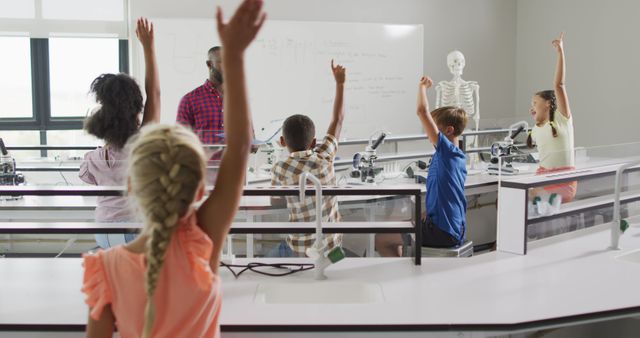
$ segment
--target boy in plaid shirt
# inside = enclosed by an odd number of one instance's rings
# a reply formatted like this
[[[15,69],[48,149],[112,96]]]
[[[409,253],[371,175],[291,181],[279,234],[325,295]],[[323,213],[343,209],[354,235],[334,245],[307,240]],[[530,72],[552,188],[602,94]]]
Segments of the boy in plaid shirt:
[[[321,144],[316,143],[314,122],[308,117],[303,115],[292,115],[284,121],[280,143],[289,150],[290,154],[288,158],[275,164],[272,170],[271,185],[299,185],[299,177],[304,172],[310,173],[317,177],[324,185],[336,185],[333,163],[336,154],[344,117],[343,100],[346,69],[340,65],[335,65],[332,59],[331,67],[336,83],[336,89],[332,119],[326,134]],[[288,196],[286,200],[289,211],[289,220],[293,222],[310,222],[316,220],[315,207],[315,196],[310,196],[301,201],[298,197]],[[304,255],[306,248],[311,247],[315,241],[315,234],[307,235],[287,235],[286,247],[280,246],[278,256]],[[328,197],[323,197],[322,218],[323,222],[338,222],[340,217],[336,195]],[[325,251],[342,244],[342,234],[326,235],[324,239]]]

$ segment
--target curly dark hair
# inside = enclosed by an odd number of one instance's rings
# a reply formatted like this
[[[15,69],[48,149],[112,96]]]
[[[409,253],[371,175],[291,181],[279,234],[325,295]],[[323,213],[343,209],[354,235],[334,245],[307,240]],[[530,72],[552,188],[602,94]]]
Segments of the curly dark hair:
[[[84,125],[84,129],[90,134],[102,139],[108,144],[118,149],[122,149],[125,145],[128,139],[138,131],[140,124],[138,117],[142,110],[143,106],[143,100],[141,91],[139,86],[133,78],[128,75],[120,73],[121,74],[103,74],[99,76],[91,83],[90,92],[95,94],[97,102],[101,105],[100,109],[86,119]]]

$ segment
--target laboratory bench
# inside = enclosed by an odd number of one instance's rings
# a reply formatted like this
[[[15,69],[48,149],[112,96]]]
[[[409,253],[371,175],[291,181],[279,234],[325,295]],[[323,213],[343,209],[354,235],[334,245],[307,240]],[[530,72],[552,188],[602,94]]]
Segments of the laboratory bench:
[[[640,315],[640,293],[634,291],[640,280],[640,228],[636,223],[622,237],[624,250],[609,250],[609,225],[602,225],[549,238],[532,243],[528,255],[493,252],[468,258],[424,258],[422,266],[414,266],[409,258],[347,258],[325,269],[328,280],[316,281],[312,270],[283,277],[268,277],[245,271],[237,280],[224,268],[220,268],[224,301],[220,321],[223,334],[238,333],[243,337],[260,336],[265,333],[294,333],[298,336],[324,332],[363,332],[382,331],[393,332],[394,336],[415,336],[416,332],[480,332],[505,333]],[[80,291],[83,271],[80,258],[16,258],[0,260],[0,331],[45,332],[76,332],[84,330],[89,312]],[[302,258],[276,258],[272,259],[235,260],[237,264],[252,262],[311,262]]]
[[[92,193],[105,193],[105,189],[88,186],[63,186],[57,187],[43,186],[31,188],[41,195],[26,195],[17,200],[7,201],[0,201],[0,221],[7,225],[0,233],[4,233],[4,245],[0,244],[7,253],[18,254],[29,253],[27,240],[36,238],[53,240],[50,244],[40,245],[39,253],[58,253],[67,239],[62,237],[60,229],[78,229],[80,233],[96,233],[82,228],[87,226],[73,223],[94,222],[94,211],[97,204],[97,196],[88,196]],[[407,222],[413,218],[414,197],[389,195],[395,188],[400,187],[421,190],[421,202],[425,199],[426,187],[424,183],[416,184],[414,179],[396,177],[392,179],[387,179],[375,185],[364,184],[350,180],[340,186],[346,189],[366,189],[372,195],[337,195],[340,210],[345,222],[370,222],[373,229],[368,233],[383,233],[385,224],[375,225],[379,222]],[[288,213],[284,206],[272,204],[271,196],[242,196],[235,222],[260,223],[286,222]],[[247,235],[233,235],[233,242],[246,242],[234,246],[234,253],[251,257],[275,240],[274,236],[262,235],[265,231],[257,231],[255,237],[246,231]],[[491,195],[489,203],[494,202],[497,189],[497,176],[478,174],[468,176],[465,193],[469,196]],[[489,218],[483,214],[468,232],[476,245],[494,242],[495,238],[495,214]],[[91,249],[91,237],[85,236],[66,252],[74,253]],[[369,257],[374,251],[374,236],[370,234],[368,239],[356,240],[360,250],[364,250]],[[51,222],[62,223],[56,230],[49,229],[45,226],[42,233],[36,235],[37,224],[51,224]],[[28,223],[18,233],[11,235],[8,229],[12,228],[8,222]],[[246,186],[253,191],[265,190],[276,191],[281,190],[268,188],[267,184]],[[122,226],[114,225],[115,228],[104,232],[123,232]],[[14,245],[10,244],[17,240],[25,242]],[[117,188],[111,188],[109,193],[117,192]],[[108,225],[98,226],[106,230]],[[308,194],[314,194],[313,190],[308,190]],[[352,231],[347,227],[345,233]],[[258,223],[254,227],[262,227]]]

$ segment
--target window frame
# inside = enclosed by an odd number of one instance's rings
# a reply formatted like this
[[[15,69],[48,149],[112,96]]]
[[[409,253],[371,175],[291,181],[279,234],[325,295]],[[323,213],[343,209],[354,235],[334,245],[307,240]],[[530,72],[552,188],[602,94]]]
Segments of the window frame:
[[[30,38],[31,56],[31,78],[32,100],[32,116],[28,118],[0,118],[0,130],[41,130],[41,145],[46,145],[46,130],[77,130],[82,129],[83,125],[84,117],[51,117],[51,111],[49,53],[49,38]],[[119,72],[129,74],[129,48],[127,39],[118,39],[118,56]]]

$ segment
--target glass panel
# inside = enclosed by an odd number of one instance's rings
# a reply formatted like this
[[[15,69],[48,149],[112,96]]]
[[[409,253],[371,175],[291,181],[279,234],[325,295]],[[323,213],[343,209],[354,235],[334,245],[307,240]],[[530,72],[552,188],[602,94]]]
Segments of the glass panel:
[[[638,205],[636,201],[640,199],[640,171],[636,168],[640,163],[640,143],[631,143],[587,148],[577,147],[573,154],[575,167],[563,167],[547,169],[539,169],[535,172],[521,173],[515,177],[502,179],[531,183],[545,183],[528,189],[528,200],[527,211],[528,221],[527,234],[528,240],[540,239],[601,224],[606,224],[612,221],[616,182],[616,171],[621,165],[639,163],[621,175],[621,218],[638,217]],[[548,157],[567,157],[566,151],[547,154]]]
[[[0,238],[7,249],[3,250],[3,256],[8,258],[15,257],[23,257],[26,255],[36,255],[39,257],[55,257],[59,254],[62,258],[67,255],[77,257],[81,254],[96,248],[96,242],[93,235],[87,234],[13,234],[9,235],[0,235]]]
[[[123,0],[42,0],[42,14],[44,19],[75,20],[119,21],[124,21],[124,7]]]
[[[51,101],[51,111],[52,117],[84,117],[96,104],[95,100],[88,94],[91,82],[99,75],[105,73],[119,73],[119,47],[117,38],[49,38]]]
[[[0,18],[21,19],[29,19],[35,17],[35,7],[34,0],[0,0]]]
[[[0,98],[2,105],[0,116],[8,118],[29,118],[33,116],[32,107],[31,55],[30,44],[29,37],[8,37],[4,36],[0,38],[0,49],[2,52],[2,61],[0,63]]]

